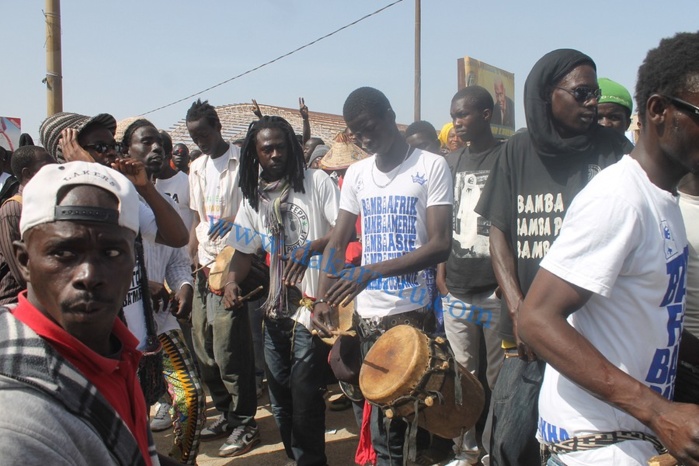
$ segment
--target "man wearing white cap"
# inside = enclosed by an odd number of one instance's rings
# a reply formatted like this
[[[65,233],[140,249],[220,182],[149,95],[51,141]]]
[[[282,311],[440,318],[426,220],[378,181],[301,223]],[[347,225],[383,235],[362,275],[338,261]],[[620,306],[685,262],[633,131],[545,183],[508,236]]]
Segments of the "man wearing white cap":
[[[131,182],[118,172],[95,163],[74,162],[61,165],[49,165],[40,170],[26,186],[23,193],[23,209],[20,225],[22,241],[15,243],[16,256],[28,285],[15,309],[0,308],[0,340],[6,343],[0,351],[0,402],[4,408],[0,424],[0,453],[5,464],[99,464],[144,465],[175,464],[167,458],[159,458],[155,451],[148,425],[145,403],[136,375],[140,353],[136,349],[137,342],[117,316],[130,283],[134,260],[134,240],[139,229],[138,196]]]

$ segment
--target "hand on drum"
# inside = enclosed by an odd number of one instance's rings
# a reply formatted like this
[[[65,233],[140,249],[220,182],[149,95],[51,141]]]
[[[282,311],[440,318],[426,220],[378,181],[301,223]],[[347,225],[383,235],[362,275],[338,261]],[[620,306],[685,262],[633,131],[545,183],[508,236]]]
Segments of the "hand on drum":
[[[367,267],[350,267],[344,269],[335,275],[329,274],[330,278],[336,278],[337,280],[326,294],[325,298],[332,306],[338,306],[343,303],[351,302],[359,293],[367,287],[370,282],[381,276]]]
[[[230,232],[234,224],[230,219],[226,218],[222,218],[217,221],[209,228],[208,235],[210,240],[215,240],[223,237]]]
[[[312,317],[311,318],[313,326],[317,329],[320,336],[325,338],[329,338],[333,336],[333,332],[337,331],[338,324],[339,320],[337,308],[331,306],[326,302],[316,302],[313,307]]]
[[[245,302],[242,298],[242,292],[240,288],[237,283],[233,282],[227,282],[224,287],[224,294],[223,298],[224,304],[224,308],[227,310],[233,310],[241,308]]]
[[[290,252],[289,256],[283,259],[286,260],[286,264],[283,275],[283,281],[286,286],[294,286],[301,281],[309,264],[310,256],[310,249],[307,247],[299,247]]]

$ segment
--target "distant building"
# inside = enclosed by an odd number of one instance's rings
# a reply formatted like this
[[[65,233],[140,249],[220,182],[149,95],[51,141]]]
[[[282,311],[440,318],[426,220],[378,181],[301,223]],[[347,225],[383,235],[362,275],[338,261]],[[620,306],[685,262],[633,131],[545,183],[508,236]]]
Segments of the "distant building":
[[[225,140],[231,141],[245,137],[250,123],[257,119],[252,112],[250,103],[233,104],[217,106],[216,110],[222,125],[222,134]],[[329,144],[338,133],[345,130],[346,125],[342,116],[338,115],[309,111],[309,118],[312,137],[319,137]],[[301,135],[303,130],[302,119],[297,108],[295,109],[258,104],[263,115],[281,116],[289,122],[297,134]],[[182,142],[192,149],[196,148],[187,131],[185,119],[184,118],[167,130],[175,143]]]

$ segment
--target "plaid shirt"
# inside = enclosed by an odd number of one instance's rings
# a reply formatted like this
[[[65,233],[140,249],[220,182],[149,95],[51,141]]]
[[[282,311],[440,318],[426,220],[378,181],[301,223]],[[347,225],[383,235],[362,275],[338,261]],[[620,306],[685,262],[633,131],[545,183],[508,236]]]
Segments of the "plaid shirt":
[[[31,329],[12,315],[6,307],[0,307],[0,342],[4,342],[0,349],[0,374],[44,392],[63,406],[72,415],[91,426],[118,465],[146,465],[135,439],[124,422],[108,402],[86,378],[51,346]],[[160,465],[151,435],[149,430],[149,451],[153,465]]]

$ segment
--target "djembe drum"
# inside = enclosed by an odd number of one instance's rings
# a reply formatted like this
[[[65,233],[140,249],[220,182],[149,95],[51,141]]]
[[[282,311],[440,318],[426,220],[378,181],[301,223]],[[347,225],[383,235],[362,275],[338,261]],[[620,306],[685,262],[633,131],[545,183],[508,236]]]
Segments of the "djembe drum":
[[[382,334],[366,355],[360,371],[359,384],[364,397],[370,402],[380,407],[388,418],[402,418],[411,423],[417,414],[419,426],[444,438],[456,438],[476,424],[484,405],[484,391],[479,381],[469,372],[460,367],[454,360],[444,339],[440,337],[433,339],[418,329],[408,325],[398,325]],[[457,379],[461,392],[457,391]],[[460,393],[461,403],[457,402]]]

